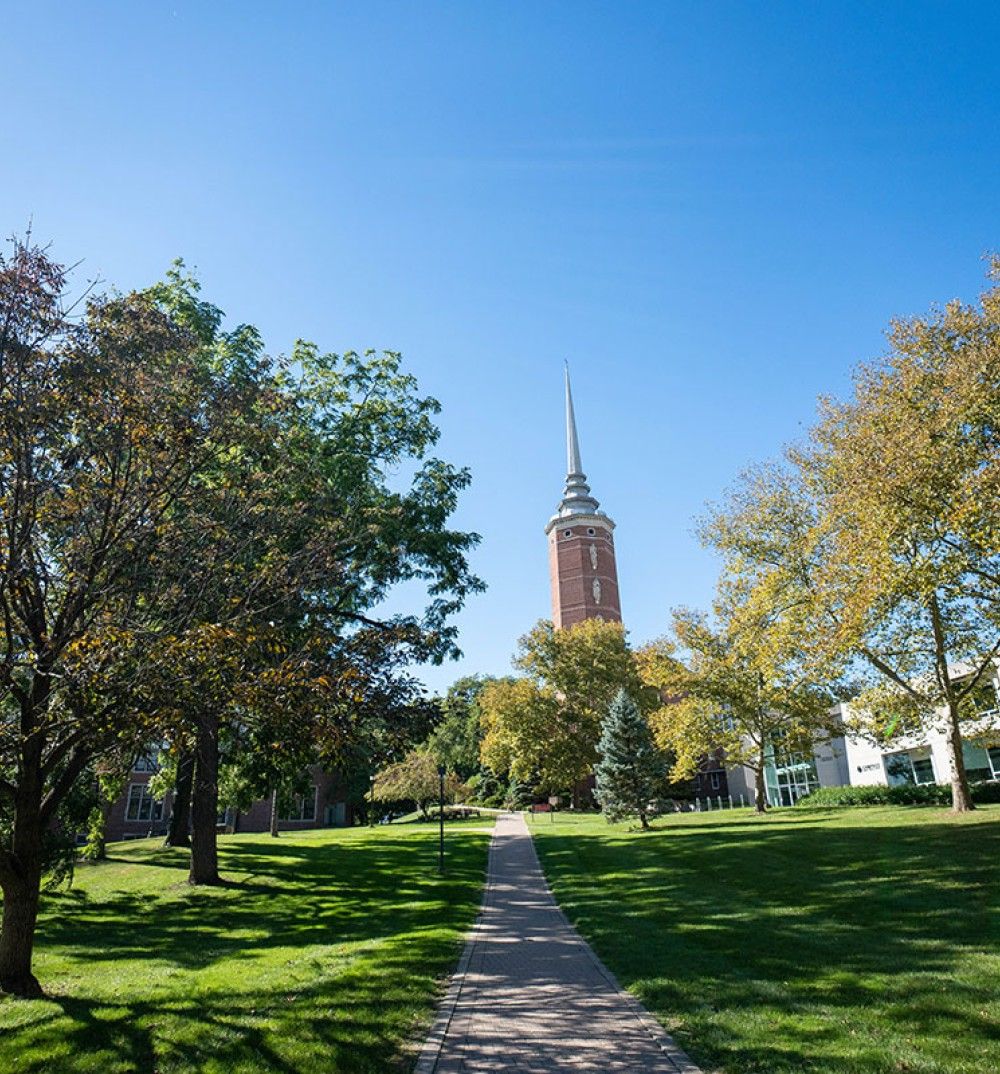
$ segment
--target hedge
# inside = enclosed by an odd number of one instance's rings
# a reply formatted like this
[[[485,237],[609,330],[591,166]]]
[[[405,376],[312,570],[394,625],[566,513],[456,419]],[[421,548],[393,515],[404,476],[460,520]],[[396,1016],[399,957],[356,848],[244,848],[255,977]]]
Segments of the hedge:
[[[951,805],[951,788],[949,784],[902,784],[893,786],[846,786],[821,788],[799,799],[797,806],[805,808],[865,806],[884,805]],[[1000,803],[1000,781],[971,783],[972,798],[975,803]]]

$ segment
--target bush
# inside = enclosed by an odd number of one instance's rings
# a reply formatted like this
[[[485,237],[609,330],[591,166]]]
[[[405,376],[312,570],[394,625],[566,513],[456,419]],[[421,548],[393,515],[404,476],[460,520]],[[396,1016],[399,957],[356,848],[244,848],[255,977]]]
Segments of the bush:
[[[902,784],[894,786],[846,786],[821,788],[800,799],[796,805],[805,808],[893,805],[951,805],[951,789],[949,784]],[[1000,782],[981,782],[971,784],[973,801],[979,804],[1000,802]]]

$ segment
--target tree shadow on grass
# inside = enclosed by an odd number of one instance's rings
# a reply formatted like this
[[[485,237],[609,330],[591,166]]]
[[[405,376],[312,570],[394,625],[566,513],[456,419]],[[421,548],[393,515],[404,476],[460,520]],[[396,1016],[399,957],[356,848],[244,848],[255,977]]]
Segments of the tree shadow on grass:
[[[388,838],[366,845],[281,845],[264,849],[247,843],[226,845],[221,863],[231,876],[224,885],[202,889],[173,884],[161,895],[121,890],[99,899],[82,899],[73,892],[51,896],[39,930],[39,941],[91,961],[151,958],[193,970],[223,959],[255,958],[267,947],[348,943],[407,932],[438,923],[449,907],[476,903],[483,879],[484,855],[471,846],[464,835],[451,845],[445,877],[439,877],[423,846],[413,839]],[[140,864],[156,866],[155,856]]]
[[[722,1065],[728,1074],[816,1071],[873,1074],[903,1070],[993,1072],[1000,1068],[998,944],[1000,937],[1000,824],[957,825],[949,822],[844,827],[796,817],[794,823],[763,824],[751,819],[701,826],[678,826],[650,837],[588,832],[544,833],[537,846],[559,902],[624,984],[632,988],[705,1063]]]
[[[116,1074],[120,1071],[279,1071],[294,1074],[317,1070],[371,1072],[392,1070],[402,1044],[413,1035],[415,1021],[428,1016],[440,979],[457,960],[462,935],[478,908],[486,864],[487,837],[470,833],[450,840],[447,874],[439,878],[425,840],[387,835],[375,839],[315,844],[224,843],[222,865],[236,881],[218,889],[191,889],[169,880],[149,891],[107,890],[84,897],[75,891],[48,898],[39,933],[40,947],[71,967],[52,999],[0,1005],[0,1068],[27,1072]],[[156,866],[157,853],[127,863]]]
[[[298,1074],[320,1070],[336,1074],[375,1074],[404,1068],[406,1061],[399,1053],[400,1042],[407,1039],[422,1008],[414,999],[415,982],[429,995],[434,981],[428,970],[455,956],[455,939],[429,936],[411,938],[405,957],[380,957],[368,972],[279,989],[255,989],[161,999],[109,1000],[83,997],[58,997],[48,1005],[52,1012],[19,1028],[18,1045],[24,1059],[15,1067],[20,1074],[52,1074],[52,1070],[117,1072],[262,1071]],[[53,1044],[68,1058],[56,1068],[51,1061]]]

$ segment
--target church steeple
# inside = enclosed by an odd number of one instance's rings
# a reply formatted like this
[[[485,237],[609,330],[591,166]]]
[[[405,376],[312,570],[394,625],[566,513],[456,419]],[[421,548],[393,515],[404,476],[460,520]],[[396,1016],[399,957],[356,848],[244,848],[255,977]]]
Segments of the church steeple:
[[[568,627],[587,619],[621,620],[613,537],[614,523],[602,510],[592,494],[583,470],[569,372],[567,363],[565,374],[565,407],[567,471],[562,499],[545,528],[549,543],[553,623],[558,628]]]
[[[564,365],[567,449],[567,475],[582,473],[582,468],[572,395],[568,361]]]
[[[570,380],[568,361],[565,366],[565,400],[566,420],[567,474],[563,497],[557,509],[557,515],[562,516],[574,514],[593,514],[599,510],[599,503],[592,495],[582,467]]]

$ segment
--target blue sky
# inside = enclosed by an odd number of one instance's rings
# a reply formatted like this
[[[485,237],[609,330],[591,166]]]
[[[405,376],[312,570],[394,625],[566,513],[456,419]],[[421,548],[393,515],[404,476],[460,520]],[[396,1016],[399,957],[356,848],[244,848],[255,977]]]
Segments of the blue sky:
[[[484,536],[474,564],[491,587],[461,616],[463,663],[427,671],[434,689],[466,671],[505,672],[517,637],[550,611],[544,524],[559,498],[563,477],[562,362],[570,360],[585,466],[595,493],[615,520],[624,617],[637,643],[664,632],[672,606],[710,601],[716,565],[692,535],[692,518],[751,461],[771,456],[809,425],[818,393],[843,393],[855,362],[881,353],[887,320],[957,296],[972,300],[983,285],[983,253],[1000,247],[1000,8],[993,4],[706,3],[148,3],[7,3],[4,8],[2,219],[7,233],[33,228],[62,257],[125,288],[153,281],[179,255],[198,268],[206,295],[236,320],[253,321],[276,353],[304,336],[328,349],[399,348],[424,388],[443,402],[441,455],[474,471],[456,523]]]

